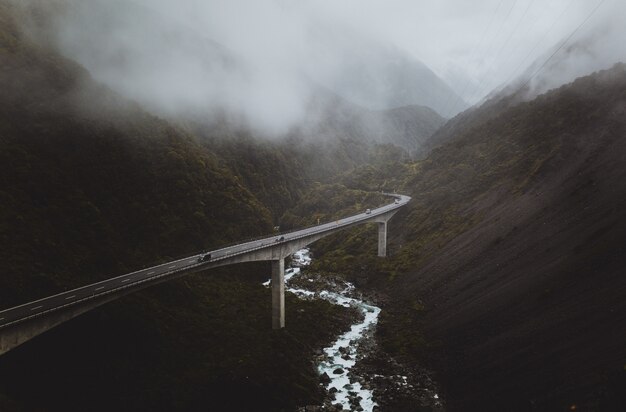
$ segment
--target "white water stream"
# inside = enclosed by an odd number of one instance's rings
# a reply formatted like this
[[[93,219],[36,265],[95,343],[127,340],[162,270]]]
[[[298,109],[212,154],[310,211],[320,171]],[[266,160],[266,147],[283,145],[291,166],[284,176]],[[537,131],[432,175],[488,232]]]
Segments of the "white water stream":
[[[326,386],[326,390],[333,392],[336,388],[334,404],[340,403],[345,410],[355,410],[359,405],[354,403],[350,405],[350,397],[358,399],[363,411],[371,412],[376,403],[373,399],[372,391],[363,387],[359,382],[350,382],[349,371],[355,365],[360,341],[371,327],[377,323],[381,309],[375,306],[369,305],[358,299],[350,297],[355,288],[349,282],[345,282],[345,289],[339,293],[328,291],[318,292],[317,297],[345,307],[355,307],[363,313],[364,319],[360,322],[352,325],[351,330],[339,336],[333,345],[324,349],[325,359],[318,364],[318,371],[320,375],[326,373],[331,380]],[[285,273],[286,290],[300,297],[309,297],[316,296],[315,292],[303,289],[289,287],[289,280],[300,273],[300,267],[310,265],[311,259],[308,249],[302,249],[292,255],[292,267],[288,268]],[[269,286],[270,280],[263,284]]]

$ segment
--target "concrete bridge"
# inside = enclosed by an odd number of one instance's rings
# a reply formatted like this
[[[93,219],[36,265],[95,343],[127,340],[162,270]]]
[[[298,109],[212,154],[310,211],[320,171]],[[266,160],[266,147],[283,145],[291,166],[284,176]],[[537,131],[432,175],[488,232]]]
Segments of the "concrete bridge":
[[[398,210],[410,201],[410,197],[396,194],[385,194],[394,198],[394,202],[382,207],[365,211],[359,214],[332,222],[288,233],[273,236],[187,257],[88,285],[4,310],[0,312],[0,355],[46,331],[85,312],[126,295],[153,285],[193,273],[216,267],[251,261],[271,261],[272,317],[272,328],[277,329],[285,327],[284,296],[285,285],[284,278],[284,260],[288,256],[321,238],[356,225],[371,222],[378,222],[378,256],[386,257],[387,222]]]

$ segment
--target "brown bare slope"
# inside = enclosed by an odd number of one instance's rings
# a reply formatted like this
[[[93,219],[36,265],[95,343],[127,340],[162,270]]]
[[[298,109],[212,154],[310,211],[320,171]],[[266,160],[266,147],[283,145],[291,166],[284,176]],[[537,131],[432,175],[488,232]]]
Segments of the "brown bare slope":
[[[348,185],[368,190],[393,189],[412,195],[413,201],[389,223],[389,259],[374,258],[375,237],[365,231],[316,243],[316,265],[351,274],[358,285],[389,292],[377,331],[383,347],[400,359],[418,364],[427,361],[439,369],[450,411],[566,410],[576,403],[578,410],[624,410],[626,387],[626,311],[625,296],[626,194],[626,66],[622,65],[580,79],[528,102],[511,105],[486,114],[480,110],[455,124],[455,132],[419,162],[394,165],[393,169],[371,166],[357,170],[342,180]]]
[[[425,309],[418,319],[429,342],[439,342],[438,354],[448,388],[450,410],[562,410],[576,404],[580,410],[616,410],[623,406],[626,335],[626,252],[626,72],[623,65],[603,73],[577,80],[574,84],[507,111],[482,126],[480,135],[474,127],[429,156],[435,170],[451,166],[448,156],[453,150],[466,156],[463,163],[471,165],[466,173],[456,175],[456,183],[443,184],[448,188],[457,186],[461,195],[455,217],[478,222],[441,247],[425,244],[419,252],[430,255],[418,263],[417,269],[399,278],[394,292],[408,301],[418,301]],[[490,141],[505,141],[527,151],[526,166],[519,169],[514,156],[498,160],[487,145],[478,157],[471,151]],[[496,173],[499,167],[502,176],[484,190],[461,189],[479,183],[486,173]],[[416,187],[424,186],[424,179],[438,177],[434,172],[416,176]],[[416,194],[418,203],[434,197],[423,192]],[[491,170],[481,171],[481,164],[490,164]],[[423,224],[415,234],[425,233]]]

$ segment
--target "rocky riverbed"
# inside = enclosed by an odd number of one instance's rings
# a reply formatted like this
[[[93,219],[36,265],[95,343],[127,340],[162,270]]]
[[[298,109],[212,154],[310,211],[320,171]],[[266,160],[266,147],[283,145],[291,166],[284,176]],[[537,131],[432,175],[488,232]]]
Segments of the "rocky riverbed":
[[[333,345],[319,350],[316,354],[316,362],[320,378],[320,383],[326,390],[328,397],[322,405],[310,405],[300,408],[300,411],[444,411],[443,404],[439,397],[436,383],[432,380],[430,371],[423,369],[408,368],[394,360],[377,345],[374,333],[381,309],[374,302],[361,294],[354,286],[338,275],[314,273],[303,269],[311,263],[310,253],[306,248],[292,255],[291,267],[286,270],[286,290],[297,295],[303,299],[324,299],[336,304],[355,309],[355,321],[349,330],[337,338]]]

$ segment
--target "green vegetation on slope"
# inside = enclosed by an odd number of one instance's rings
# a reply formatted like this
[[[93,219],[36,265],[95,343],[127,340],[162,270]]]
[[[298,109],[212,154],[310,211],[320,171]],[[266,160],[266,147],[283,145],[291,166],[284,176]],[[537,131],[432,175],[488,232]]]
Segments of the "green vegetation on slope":
[[[368,228],[356,228],[339,242],[316,244],[316,266],[350,274],[358,284],[388,291],[389,299],[381,315],[378,335],[387,351],[409,362],[432,362],[443,374],[451,410],[523,410],[532,401],[539,409],[560,408],[577,402],[594,410],[617,407],[626,379],[617,347],[626,340],[623,332],[614,332],[626,310],[618,291],[624,289],[622,245],[626,239],[623,222],[624,194],[626,67],[618,64],[613,69],[585,77],[526,103],[516,104],[491,117],[468,119],[467,126],[420,161],[397,166],[395,177],[370,165],[338,180],[360,188],[395,188],[412,196],[414,200],[389,223],[388,259],[375,259],[375,233]],[[548,361],[562,356],[565,362]],[[590,333],[580,333],[584,324]]]
[[[401,246],[390,260],[379,261],[376,270],[388,274],[393,271],[406,272],[420,267],[429,256],[459,234],[481,221],[487,209],[492,206],[494,193],[515,197],[522,194],[550,170],[550,160],[561,158],[576,150],[586,136],[611,126],[598,126],[613,123],[614,103],[622,98],[623,90],[614,87],[613,83],[606,84],[591,77],[580,79],[574,83],[572,91],[565,87],[528,103],[518,105],[499,116],[473,127],[446,144],[433,150],[426,159],[415,162],[382,162],[366,165],[344,174],[338,181],[349,187],[367,190],[393,190],[411,195],[414,199],[399,215],[399,219],[391,220],[391,241]],[[298,207],[299,211],[315,210],[315,205],[307,206],[306,202]],[[309,198],[315,198],[316,194],[308,194]],[[344,248],[357,246],[344,244]],[[393,230],[397,223],[400,230]],[[621,66],[614,71],[624,70]]]
[[[92,81],[82,67],[30,42],[14,27],[6,3],[0,3],[0,232],[0,258],[4,264],[0,280],[0,300],[3,308],[102,278],[120,274],[173,257],[234,242],[244,238],[272,232],[271,210],[246,186],[254,181],[244,181],[231,171],[234,161],[225,160],[188,132],[150,114]],[[0,408],[4,410],[166,410],[291,410],[296,406],[318,401],[321,395],[316,372],[310,362],[314,350],[330,342],[348,322],[349,312],[323,302],[310,303],[287,297],[287,331],[271,331],[270,291],[259,284],[269,273],[269,264],[256,264],[217,270],[169,282],[107,305],[63,325],[0,357]],[[269,167],[263,173],[282,173]]]
[[[0,196],[3,200],[0,212],[4,247],[0,252],[8,273],[30,282],[45,272],[45,278],[51,281],[64,273],[83,273],[82,277],[62,281],[66,286],[72,282],[84,282],[154,261],[155,256],[168,257],[221,245],[246,237],[269,233],[271,226],[268,210],[233,176],[218,166],[216,159],[190,136],[162,121],[117,98],[105,89],[90,82],[84,71],[59,57],[20,45],[15,50],[1,52],[4,63],[0,83],[4,92],[0,98],[3,114],[0,124]],[[6,283],[1,289],[4,304],[9,305],[26,298],[15,294]],[[1,281],[13,283],[13,279],[5,277]],[[37,266],[37,262],[45,262],[45,267]]]

